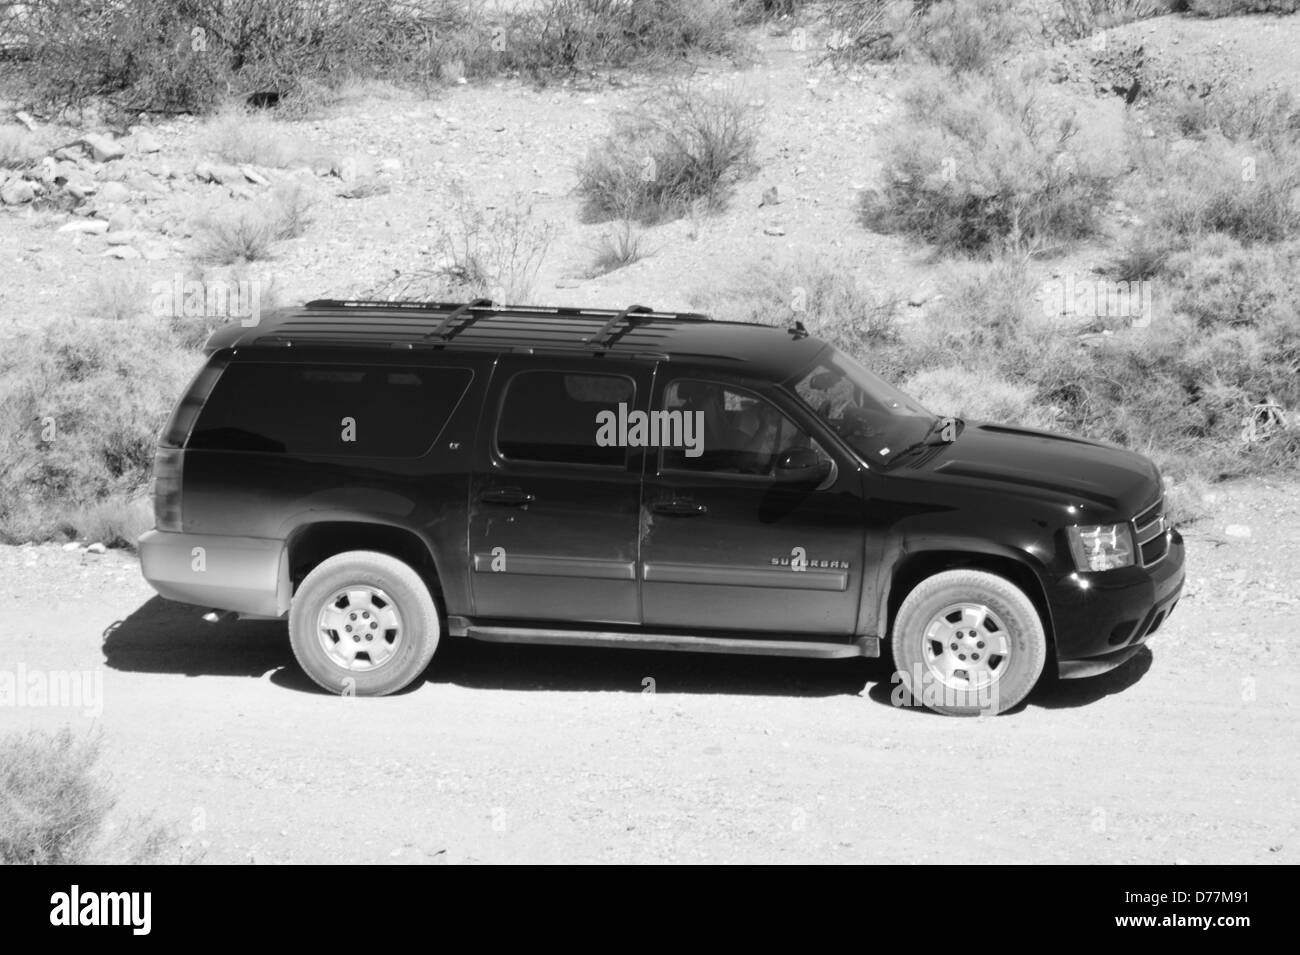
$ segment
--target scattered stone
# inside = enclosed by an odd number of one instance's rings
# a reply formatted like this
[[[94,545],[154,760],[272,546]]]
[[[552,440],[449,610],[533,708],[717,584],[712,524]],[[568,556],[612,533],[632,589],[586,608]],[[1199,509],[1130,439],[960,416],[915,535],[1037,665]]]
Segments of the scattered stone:
[[[402,163],[400,159],[390,157],[382,160],[380,164],[381,171],[391,174],[399,174],[402,170]]]
[[[122,203],[128,201],[130,197],[130,190],[123,182],[111,181],[103,183],[98,192],[99,201],[112,204]]]
[[[15,118],[27,128],[29,132],[35,132],[37,129],[37,125],[34,119],[26,111],[19,111],[15,113]]]
[[[142,243],[139,247],[142,258],[146,261],[157,261],[165,259],[169,257],[169,252],[166,244],[160,241],[154,241]]]
[[[8,205],[21,205],[32,201],[38,196],[38,190],[35,184],[20,178],[13,178],[0,187],[0,203]]]
[[[763,191],[759,206],[760,208],[764,206],[777,205],[781,202],[778,189],[775,185]]]
[[[1248,538],[1252,536],[1251,528],[1245,525],[1232,524],[1226,526],[1224,531],[1227,536],[1237,538]]]
[[[100,235],[108,232],[109,224],[106,220],[98,219],[71,220],[56,231],[63,233],[71,233]]]
[[[82,153],[71,147],[60,147],[53,152],[53,157],[57,160],[71,162],[76,162],[82,157]]]
[[[85,549],[87,553],[96,554],[104,554],[106,551],[106,546],[100,542],[96,542],[89,545]]]
[[[74,541],[73,542],[69,542],[62,545],[62,551],[69,552],[79,550],[81,545]]]
[[[127,183],[131,190],[149,196],[162,196],[167,194],[168,189],[151,176],[140,174],[128,178]]]
[[[579,287],[581,283],[577,280],[573,279],[561,279],[556,281],[555,286],[556,288],[565,289],[570,289]]]
[[[134,222],[134,218],[126,208],[118,207],[112,211],[108,217],[109,229],[110,232],[125,231],[133,228]]]
[[[119,246],[128,245],[142,236],[139,232],[132,230],[126,230],[124,231],[108,233],[105,238],[106,243],[110,246]]]
[[[143,131],[134,135],[133,139],[133,143],[135,150],[141,153],[155,153],[161,150],[161,144],[148,132]]]
[[[110,136],[98,134],[87,134],[80,141],[87,149],[92,157],[99,162],[109,162],[126,156],[126,151],[122,144]]]
[[[245,178],[250,182],[257,185],[266,186],[270,185],[270,180],[264,175],[249,165],[242,165],[239,168]]]
[[[252,190],[246,186],[242,185],[235,185],[230,190],[230,197],[238,199],[250,200],[254,198],[254,194]]]
[[[141,253],[133,247],[128,245],[111,247],[102,253],[100,257],[111,257],[122,260],[134,260],[142,258]]]
[[[768,236],[783,236],[786,234],[783,228],[779,226],[768,226],[763,229],[763,233]]]

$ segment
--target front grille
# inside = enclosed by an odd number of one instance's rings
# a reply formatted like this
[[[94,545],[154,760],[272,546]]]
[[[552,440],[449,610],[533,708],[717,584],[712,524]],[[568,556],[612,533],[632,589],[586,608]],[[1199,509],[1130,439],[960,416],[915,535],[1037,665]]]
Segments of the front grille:
[[[1166,556],[1168,549],[1167,523],[1164,516],[1163,498],[1159,498],[1156,502],[1136,516],[1132,522],[1141,557],[1142,566],[1149,567],[1157,563]]]

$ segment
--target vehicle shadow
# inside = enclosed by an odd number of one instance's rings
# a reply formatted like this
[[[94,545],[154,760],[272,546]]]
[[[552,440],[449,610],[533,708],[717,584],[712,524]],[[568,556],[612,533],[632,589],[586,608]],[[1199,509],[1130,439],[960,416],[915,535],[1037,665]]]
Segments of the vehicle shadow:
[[[1122,692],[1139,681],[1152,666],[1153,656],[1149,648],[1144,645],[1140,651],[1124,664],[1105,674],[1083,679],[1062,680],[1057,676],[1054,665],[1049,666],[1034,689],[1024,701],[1008,710],[1008,714],[1018,713],[1030,707],[1049,709],[1070,708],[1089,705],[1111,694]],[[883,678],[868,690],[866,695],[874,702],[930,716],[942,716],[922,706],[902,706],[897,702],[901,694],[898,682],[893,679],[894,674],[887,668]]]
[[[495,690],[707,694],[822,697],[859,695],[896,709],[897,688],[890,659],[830,660],[488,643],[445,637],[429,670],[402,693],[412,692],[429,683]],[[301,672],[291,650],[284,621],[224,620],[209,624],[201,619],[203,608],[152,597],[124,620],[114,622],[103,631],[104,663],[111,669],[134,672],[264,678],[283,689],[326,694]],[[1031,706],[1051,709],[1086,705],[1137,683],[1152,665],[1152,652],[1145,648],[1130,661],[1108,674],[1085,680],[1060,680],[1047,673],[1030,697],[1012,712]],[[922,707],[901,707],[936,716]]]

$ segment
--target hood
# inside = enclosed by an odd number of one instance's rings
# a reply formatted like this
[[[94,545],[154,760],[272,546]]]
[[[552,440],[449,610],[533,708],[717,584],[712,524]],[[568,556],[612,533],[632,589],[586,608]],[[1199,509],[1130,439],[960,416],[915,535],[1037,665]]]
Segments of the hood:
[[[968,422],[956,441],[916,465],[933,475],[965,482],[978,481],[1035,497],[1081,506],[1088,505],[1129,518],[1156,499],[1161,485],[1156,466],[1145,456],[1126,449],[1046,431]]]

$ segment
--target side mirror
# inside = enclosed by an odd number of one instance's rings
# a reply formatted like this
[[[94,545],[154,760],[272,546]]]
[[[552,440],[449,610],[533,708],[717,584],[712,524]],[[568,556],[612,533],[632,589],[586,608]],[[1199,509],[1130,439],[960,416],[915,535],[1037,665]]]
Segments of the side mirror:
[[[811,448],[804,447],[789,449],[779,454],[775,469],[776,479],[782,483],[803,484],[818,484],[829,472],[830,464],[819,457],[816,451]]]

